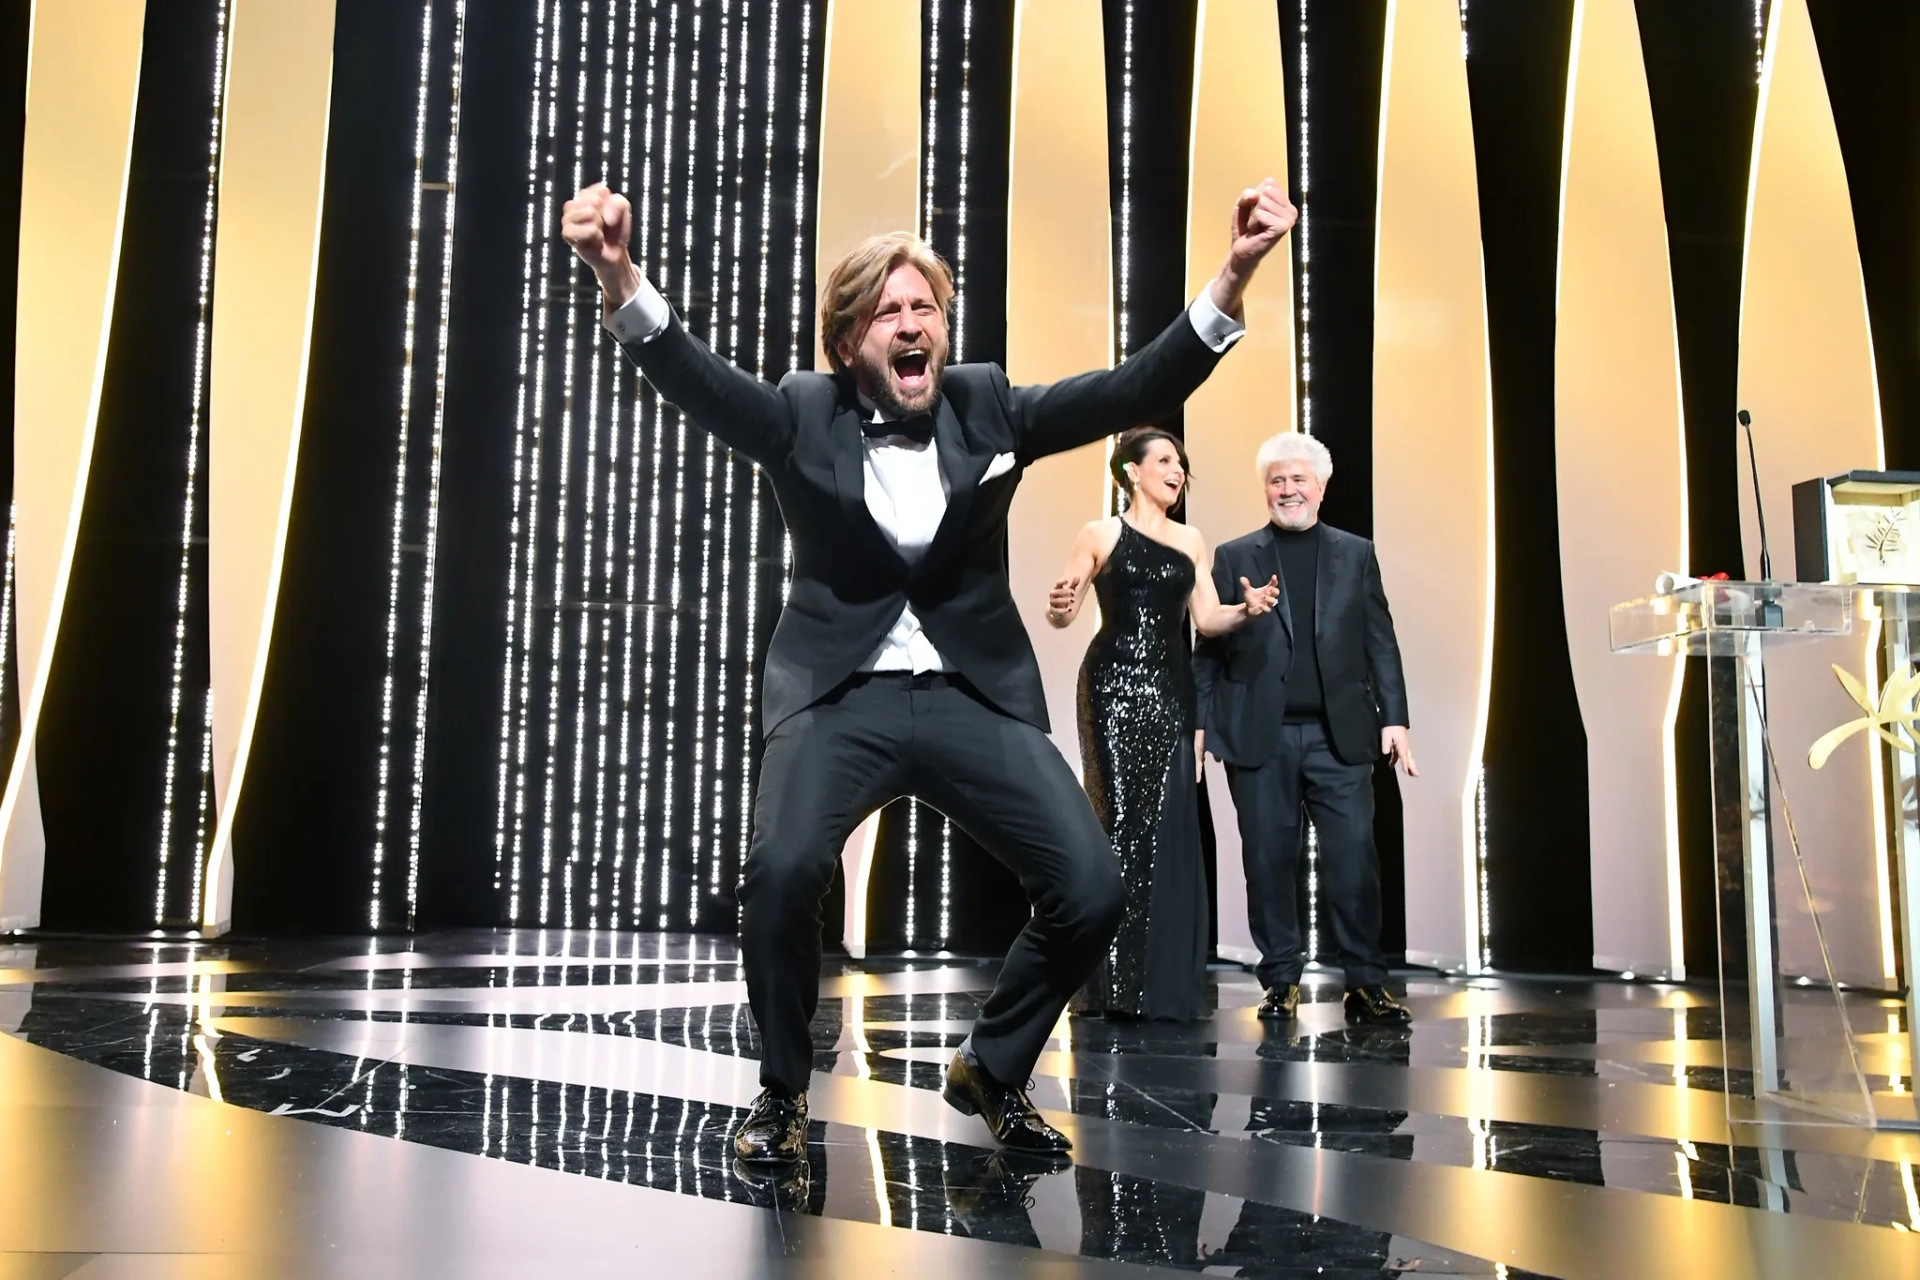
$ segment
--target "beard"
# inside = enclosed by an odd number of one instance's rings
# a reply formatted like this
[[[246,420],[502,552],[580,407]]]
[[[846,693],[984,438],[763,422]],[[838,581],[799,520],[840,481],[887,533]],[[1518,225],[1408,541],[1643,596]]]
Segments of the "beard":
[[[925,352],[924,369],[916,386],[903,385],[896,368],[896,362],[907,347],[891,354],[885,362],[875,363],[858,354],[851,364],[858,386],[880,410],[892,419],[904,419],[931,410],[937,401],[948,354],[945,341],[936,345],[924,342],[916,345]]]
[[[1274,523],[1284,529],[1298,532],[1311,527],[1317,520],[1317,510],[1309,504],[1303,503],[1298,505],[1286,506],[1276,504],[1270,505],[1270,514]]]

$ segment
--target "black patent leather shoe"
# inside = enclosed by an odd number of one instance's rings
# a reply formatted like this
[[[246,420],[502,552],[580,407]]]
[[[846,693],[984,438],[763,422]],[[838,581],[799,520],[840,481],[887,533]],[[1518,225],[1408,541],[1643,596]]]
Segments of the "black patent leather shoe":
[[[1257,1017],[1264,1021],[1293,1021],[1296,1017],[1302,994],[1299,983],[1284,983],[1267,989],[1263,1000],[1257,1010]]]
[[[1344,1006],[1346,1020],[1351,1026],[1405,1026],[1411,1024],[1412,1016],[1408,1007],[1394,999],[1383,986],[1373,985],[1350,990],[1346,993]]]
[[[791,1098],[766,1088],[756,1099],[749,1113],[736,1130],[733,1140],[735,1158],[744,1164],[764,1166],[786,1164],[803,1159],[806,1151],[808,1112],[805,1092]]]
[[[949,1105],[966,1115],[981,1115],[998,1141],[1011,1150],[1052,1155],[1070,1150],[1072,1142],[1042,1118],[1024,1091],[999,1081],[963,1053],[956,1053],[947,1073],[943,1097]]]

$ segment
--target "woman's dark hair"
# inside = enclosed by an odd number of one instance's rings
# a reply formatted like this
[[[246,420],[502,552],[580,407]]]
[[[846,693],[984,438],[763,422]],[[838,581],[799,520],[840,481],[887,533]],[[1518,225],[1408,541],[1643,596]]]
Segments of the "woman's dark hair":
[[[1111,455],[1110,471],[1120,490],[1131,497],[1134,487],[1124,470],[1127,463],[1138,464],[1142,462],[1154,440],[1163,440],[1172,445],[1187,481],[1187,487],[1191,486],[1192,474],[1183,443],[1178,437],[1163,428],[1152,426],[1138,426],[1125,431],[1117,439]],[[1185,507],[1186,491],[1184,487],[1180,499],[1173,509],[1177,512]]]

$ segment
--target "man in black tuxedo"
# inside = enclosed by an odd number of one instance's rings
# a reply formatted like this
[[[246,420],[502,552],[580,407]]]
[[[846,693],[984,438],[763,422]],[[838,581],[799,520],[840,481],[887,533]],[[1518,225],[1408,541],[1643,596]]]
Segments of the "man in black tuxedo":
[[[1239,335],[1242,292],[1254,270],[1294,223],[1295,211],[1271,179],[1235,203],[1228,258],[1206,292],[1155,340],[1117,368],[1017,389],[995,365],[946,366],[952,281],[943,261],[905,232],[869,238],[832,269],[822,289],[819,333],[833,373],[792,372],[775,388],[739,370],[692,337],[628,257],[629,203],[598,184],[566,204],[562,234],[601,281],[608,327],[660,394],[730,447],[760,464],[772,484],[793,543],[792,590],[767,652],[762,717],[765,747],[741,896],[741,935],[749,998],[762,1043],[761,1094],[734,1137],[736,1157],[751,1164],[802,1158],[821,954],[821,905],[844,840],[867,814],[903,793],[930,801],[1017,873],[1035,908],[948,1074],[945,1098],[960,1111],[982,1114],[1000,1142],[1055,1154],[1071,1145],[1035,1111],[1022,1088],[1060,1014],[1113,936],[1124,891],[1110,844],[1067,764],[1050,741],[1040,672],[1007,582],[1007,517],[1015,488],[1030,463],[1175,411]]]
[[[1347,1020],[1356,1024],[1405,1024],[1411,1014],[1385,990],[1378,860],[1373,835],[1373,766],[1383,755],[1414,777],[1404,673],[1378,564],[1371,541],[1321,524],[1317,516],[1333,466],[1325,446],[1310,436],[1290,431],[1267,440],[1256,456],[1271,519],[1267,527],[1219,546],[1212,569],[1217,586],[1279,575],[1283,592],[1278,608],[1228,635],[1203,641],[1194,663],[1206,750],[1225,764],[1242,839],[1250,928],[1262,956],[1256,973],[1267,991],[1258,1015],[1265,1020],[1293,1020],[1299,1003],[1303,957],[1296,880],[1309,814],[1319,841],[1319,886],[1345,972]]]

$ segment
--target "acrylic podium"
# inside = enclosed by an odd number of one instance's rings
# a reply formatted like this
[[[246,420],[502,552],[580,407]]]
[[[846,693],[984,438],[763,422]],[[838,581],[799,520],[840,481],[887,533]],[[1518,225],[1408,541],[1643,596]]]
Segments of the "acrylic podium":
[[[1913,747],[1915,699],[1893,705],[1920,649],[1920,588],[1851,586],[1817,583],[1698,581],[1611,609],[1611,648],[1622,654],[1686,655],[1706,662],[1725,1087],[1730,1121],[1920,1128],[1914,1104],[1916,928],[1920,920],[1920,816],[1915,809],[1916,754],[1886,745],[1900,737]],[[1883,867],[1892,914],[1898,917],[1904,995],[1835,968],[1836,948],[1859,940],[1837,935],[1830,887],[1841,864]],[[1845,741],[1829,750],[1851,769],[1814,766],[1808,755],[1819,739],[1805,732],[1803,715],[1791,733],[1769,721],[1769,707],[1807,698],[1787,681],[1824,680],[1857,706]],[[1851,654],[1853,684],[1836,680],[1829,650]],[[1876,630],[1885,691],[1868,648]],[[1769,700],[1769,656],[1776,686]],[[1842,728],[1842,715],[1821,728]]]

